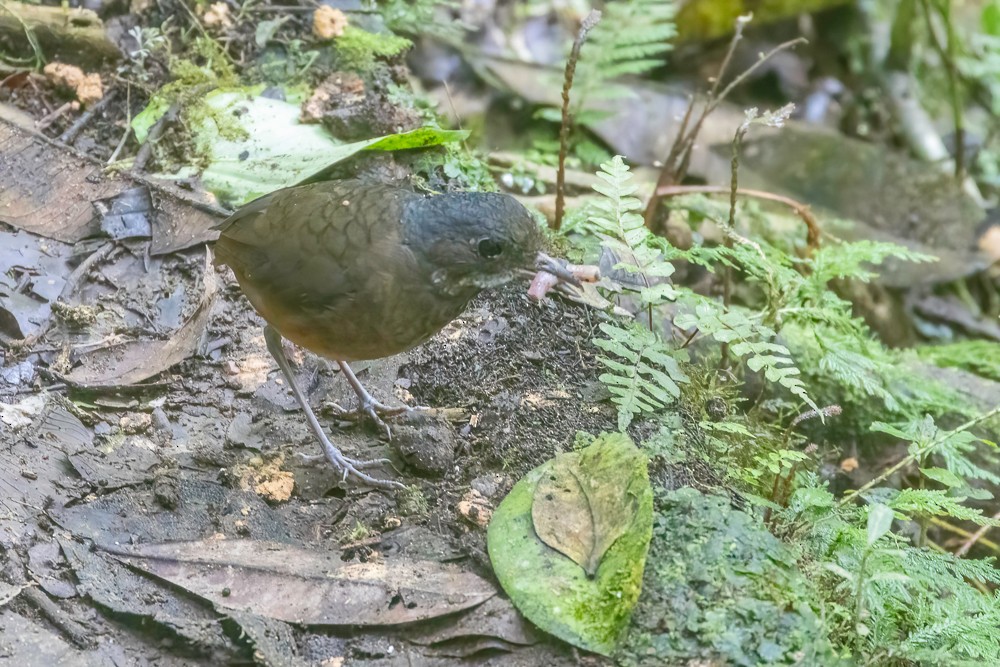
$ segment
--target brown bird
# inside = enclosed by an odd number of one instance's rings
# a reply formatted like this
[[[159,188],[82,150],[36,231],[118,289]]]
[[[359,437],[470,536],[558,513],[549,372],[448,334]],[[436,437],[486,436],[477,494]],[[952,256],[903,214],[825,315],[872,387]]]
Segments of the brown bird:
[[[246,205],[217,227],[221,233],[215,247],[216,264],[230,266],[250,303],[267,322],[264,332],[268,349],[277,362],[331,464],[346,478],[350,475],[374,487],[401,488],[398,482],[376,479],[361,471],[386,460],[358,461],[345,457],[326,435],[293,376],[281,344],[281,336],[336,362],[358,397],[361,411],[387,430],[378,413],[393,416],[415,408],[389,408],[373,398],[356,377],[347,362],[393,356],[423,343],[455,318],[482,289],[507,282],[522,268],[540,269],[568,282],[577,283],[565,265],[539,251],[542,236],[530,213],[512,196],[494,193],[454,193],[426,196],[398,187],[354,181],[333,181],[281,189]]]

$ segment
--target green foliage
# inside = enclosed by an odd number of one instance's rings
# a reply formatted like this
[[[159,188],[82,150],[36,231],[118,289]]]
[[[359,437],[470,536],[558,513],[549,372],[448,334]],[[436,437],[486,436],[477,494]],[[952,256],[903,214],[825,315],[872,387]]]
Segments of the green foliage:
[[[641,208],[641,202],[633,196],[638,186],[628,184],[632,177],[621,156],[615,156],[612,161],[601,165],[601,170],[597,175],[604,183],[595,185],[593,189],[605,196],[594,204],[589,220],[594,230],[608,248],[614,252],[619,260],[613,268],[635,274],[643,286],[637,289],[622,286],[637,292],[644,306],[675,300],[677,293],[669,284],[662,280],[657,284],[653,284],[653,278],[666,279],[674,273],[674,266],[663,259],[663,252],[666,247],[665,241],[655,236],[645,227],[643,219],[636,211]]]
[[[593,187],[604,196],[593,205],[589,219],[591,229],[619,259],[614,268],[636,276],[636,285],[623,288],[638,295],[642,304],[651,307],[675,298],[676,294],[672,286],[665,281],[653,285],[653,279],[667,279],[673,272],[673,266],[662,259],[663,242],[645,228],[642,217],[637,213],[641,203],[633,195],[637,187],[628,183],[633,176],[619,155],[604,165],[598,175],[604,182]],[[680,393],[678,384],[689,381],[668,346],[653,332],[637,325],[625,326],[603,323],[600,328],[606,337],[594,341],[596,345],[610,354],[598,358],[609,370],[599,377],[607,386],[619,410],[618,417],[619,428],[624,431],[636,415],[642,412],[654,412],[675,401]]]
[[[704,301],[696,306],[694,313],[683,314],[675,318],[675,324],[683,329],[694,328],[720,342],[730,345],[729,350],[736,358],[745,358],[747,366],[751,371],[758,372],[763,370],[767,380],[784,387],[815,410],[820,410],[806,392],[805,385],[799,377],[800,372],[791,359],[789,350],[784,346],[770,341],[776,336],[775,332],[749,318],[746,313],[736,309],[725,311],[710,302]]]
[[[930,418],[923,418],[898,425],[877,424],[872,428],[911,442],[910,452],[928,478],[943,484],[946,489],[898,489],[875,487],[862,494],[871,505],[859,509],[835,499],[814,474],[802,474],[786,508],[778,511],[777,524],[795,529],[796,540],[804,550],[800,566],[821,582],[828,618],[838,621],[833,634],[838,643],[854,648],[854,656],[861,664],[969,664],[980,660],[993,665],[1000,657],[1000,637],[990,628],[1000,616],[1000,602],[994,594],[981,592],[979,587],[1000,583],[1000,573],[990,560],[965,560],[907,543],[907,539],[890,531],[893,519],[922,521],[935,515],[990,526],[998,523],[964,504],[970,484],[964,473],[994,475],[970,462],[971,447],[981,443],[965,427],[942,433]],[[945,468],[928,467],[931,457],[940,458]]]
[[[728,236],[732,247],[694,248],[682,252],[653,237],[644,226],[626,165],[617,157],[601,167],[600,199],[575,219],[574,232],[592,235],[616,256],[625,294],[652,313],[728,347],[729,358],[740,362],[725,375],[739,378],[742,368],[761,372],[771,388],[746,414],[736,410],[736,387],[717,388],[714,371],[688,364],[681,380],[665,360],[676,363],[677,352],[649,327],[603,323],[596,344],[602,351],[603,381],[611,390],[624,429],[637,414],[653,414],[666,424],[664,407],[679,400],[699,424],[698,451],[683,452],[728,468],[720,472],[759,508],[767,508],[767,526],[789,541],[783,546],[752,516],[724,508],[693,508],[689,497],[664,496],[658,510],[644,590],[620,664],[656,665],[700,658],[732,664],[993,664],[1000,660],[1000,643],[994,625],[1000,617],[998,597],[980,591],[1000,581],[991,561],[963,560],[925,547],[932,519],[986,526],[998,524],[969,502],[991,497],[984,485],[1000,484],[994,444],[973,434],[976,419],[951,432],[937,428],[935,417],[969,414],[968,399],[924,376],[915,383],[913,354],[885,348],[831,286],[832,282],[873,279],[874,267],[885,260],[926,261],[932,258],[889,244],[827,242],[807,255],[782,242],[746,237],[729,227],[725,206],[688,205],[690,215],[713,218]],[[844,404],[848,413],[825,426],[809,421],[810,438],[836,440],[834,429],[848,422],[850,438],[874,422],[873,431],[910,442],[908,457],[864,488],[858,499],[836,499],[814,471],[819,457],[804,451],[787,415],[802,412],[780,396],[786,392],[810,406]],[[713,270],[722,265],[738,275],[740,306],[729,306],[666,282],[676,258]],[[995,343],[962,343],[919,352],[921,358],[994,375],[998,367]],[[919,489],[881,486],[894,470],[915,464],[924,478]],[[658,455],[679,461],[675,434],[665,439],[661,433],[643,444]],[[712,397],[724,397],[728,409],[712,413],[703,409]],[[692,517],[704,511],[715,533]],[[717,553],[733,556],[723,564],[706,557]]]
[[[412,46],[412,42],[406,38],[395,35],[382,33],[378,34],[372,33],[353,26],[347,26],[341,36],[337,38],[335,43],[339,65],[343,67],[363,72],[371,70],[377,59],[397,56]]]
[[[608,388],[612,395],[612,400],[618,407],[618,427],[623,431],[628,427],[634,417],[642,412],[654,412],[677,400],[680,394],[678,383],[686,383],[688,379],[672,355],[673,351],[650,331],[638,325],[623,327],[603,322],[599,327],[608,338],[594,339],[594,344],[610,354],[597,357],[599,361],[608,368],[608,372],[601,374],[599,378]]]
[[[611,0],[602,6],[602,19],[591,32],[584,47],[578,68],[575,86],[580,103],[577,108],[584,108],[588,98],[622,95],[621,91],[607,85],[611,80],[626,75],[643,75],[663,65],[665,56],[672,48],[671,41],[676,35],[676,27],[673,21],[676,9],[674,0]]]
[[[695,663],[737,665],[788,664],[833,666],[844,664],[829,640],[829,620],[815,610],[822,609],[818,587],[797,569],[795,552],[768,532],[755,517],[731,507],[729,497],[702,494],[690,487],[659,495],[657,513],[640,602],[633,617],[633,628],[616,662],[627,667],[640,667]]]
[[[458,0],[384,0],[380,5],[380,12],[388,28],[395,32],[415,36],[428,35],[449,41],[455,41],[461,38],[464,28],[459,22],[442,18],[442,10],[453,10],[460,7]]]
[[[996,381],[1000,381],[1000,343],[984,340],[969,340],[950,344],[921,346],[916,349],[917,356],[938,366],[959,368]]]

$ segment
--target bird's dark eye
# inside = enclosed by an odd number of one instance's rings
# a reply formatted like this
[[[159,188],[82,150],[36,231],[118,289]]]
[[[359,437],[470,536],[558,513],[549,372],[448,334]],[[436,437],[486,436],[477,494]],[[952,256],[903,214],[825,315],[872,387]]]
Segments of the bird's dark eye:
[[[494,258],[502,254],[503,250],[503,245],[499,242],[492,239],[484,238],[478,242],[477,250],[480,256],[487,259]]]

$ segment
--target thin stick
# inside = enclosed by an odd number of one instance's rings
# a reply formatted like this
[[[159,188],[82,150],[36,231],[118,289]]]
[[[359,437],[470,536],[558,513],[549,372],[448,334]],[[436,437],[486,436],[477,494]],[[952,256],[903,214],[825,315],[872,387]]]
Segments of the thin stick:
[[[106,163],[108,166],[116,161],[128,138],[132,130],[131,121],[131,83],[126,83],[126,127],[120,140],[113,152]]]
[[[993,526],[986,525],[980,527],[973,535],[968,538],[954,554],[957,557],[964,557],[973,546],[985,536],[985,535]],[[994,519],[1000,519],[1000,510],[991,517]]]
[[[118,92],[116,88],[112,88],[105,94],[103,98],[87,110],[66,130],[59,137],[59,141],[67,144],[71,144],[82,130],[93,118],[98,113],[108,106],[117,96]]]
[[[927,445],[906,457],[877,477],[868,482],[853,493],[841,499],[836,506],[841,507],[854,500],[872,488],[882,483],[898,471],[924,456],[956,434],[966,431],[987,420],[1000,414],[1000,404],[997,407],[970,420],[951,431],[946,432]]]
[[[565,205],[565,161],[568,148],[569,132],[572,121],[572,115],[569,107],[571,90],[577,62],[579,58],[582,45],[591,29],[600,21],[601,12],[593,9],[582,21],[579,32],[574,42],[566,65],[562,93],[562,114],[560,132],[560,146],[557,175],[555,216],[551,228],[558,231],[561,226]]]
[[[733,35],[726,55],[707,95],[706,102],[692,128],[686,132],[696,100],[692,99],[671,150],[658,178],[656,190],[648,202],[644,214],[645,225],[651,230],[660,201],[659,189],[680,183],[687,171],[695,142],[706,119],[732,91],[772,57],[782,51],[808,42],[803,36],[780,44],[764,54],[751,66],[735,78],[719,92],[719,88],[729,66],[737,44],[742,38],[744,26],[748,23],[751,17],[739,17],[736,22]]]
[[[959,94],[958,85],[959,74],[955,62],[955,38],[952,22],[950,2],[945,2],[940,10],[942,19],[945,25],[946,34],[946,44],[942,45],[933,24],[930,5],[927,0],[920,0],[927,27],[927,31],[931,42],[945,66],[948,82],[951,109],[955,131],[955,176],[960,180],[963,176],[965,167],[964,162],[965,155],[963,110]]]
[[[811,252],[819,247],[822,230],[808,205],[782,195],[753,189],[737,188],[736,195],[780,203],[789,207],[797,214],[807,227],[807,249]],[[655,194],[660,197],[673,197],[686,194],[730,194],[730,188],[722,186],[693,186],[671,185],[657,188]]]

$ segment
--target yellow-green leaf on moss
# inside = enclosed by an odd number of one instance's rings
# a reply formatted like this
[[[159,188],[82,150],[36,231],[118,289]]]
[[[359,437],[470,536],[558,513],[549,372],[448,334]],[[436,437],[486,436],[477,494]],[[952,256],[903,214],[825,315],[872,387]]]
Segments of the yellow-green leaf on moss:
[[[553,474],[555,459],[535,468],[517,483],[495,512],[488,530],[488,551],[498,580],[519,611],[541,629],[581,648],[606,655],[610,655],[621,639],[640,593],[645,560],[652,532],[652,498],[646,460],[626,435],[617,433],[603,435],[578,454],[584,465],[573,468],[579,476],[583,470],[599,471],[594,483],[613,485],[631,497],[634,509],[619,537],[611,542],[601,558],[592,577],[576,562],[545,543],[536,534],[532,514],[539,483]]]
[[[548,463],[549,470],[539,481],[535,489],[532,507],[532,517],[536,533],[543,542],[572,559],[584,569],[589,576],[594,576],[604,555],[613,543],[630,527],[638,505],[638,495],[634,486],[635,472],[644,467],[643,455],[633,446],[616,446],[608,439],[577,452],[561,454]]]
[[[199,176],[205,188],[233,205],[238,205],[278,189],[294,185],[363,150],[396,150],[426,147],[463,139],[468,135],[464,132],[425,128],[348,143],[339,142],[320,125],[300,123],[298,104],[261,96],[262,86],[231,90],[215,90],[184,110],[185,124],[194,147],[189,166],[176,173],[159,175],[170,178]]]

